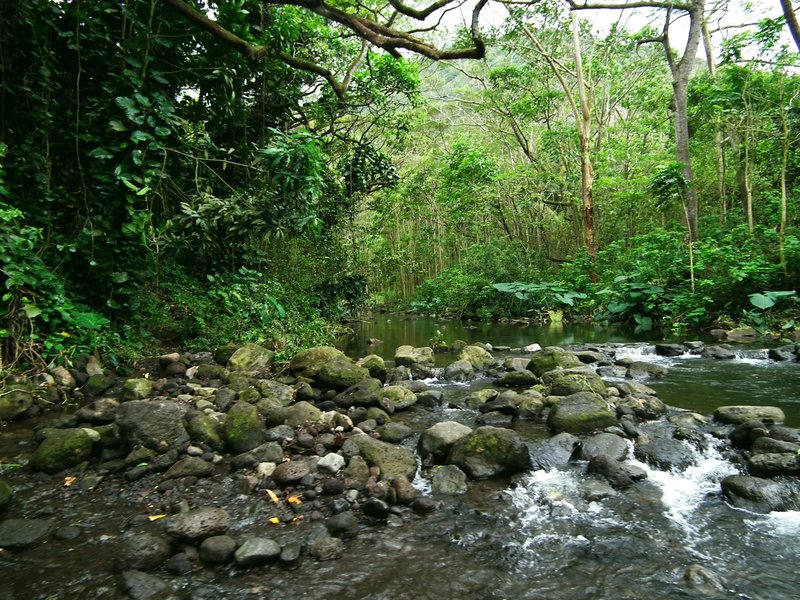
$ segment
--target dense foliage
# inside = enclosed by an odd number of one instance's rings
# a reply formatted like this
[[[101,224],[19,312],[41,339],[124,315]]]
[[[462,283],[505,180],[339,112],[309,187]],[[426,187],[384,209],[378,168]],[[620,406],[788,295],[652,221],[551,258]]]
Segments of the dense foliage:
[[[333,321],[362,307],[365,301],[462,316],[621,319],[644,326],[699,327],[719,321],[747,321],[761,328],[793,327],[800,270],[800,153],[800,81],[792,68],[797,56],[781,41],[782,18],[767,19],[726,39],[708,68],[697,60],[687,93],[693,177],[675,156],[675,86],[662,48],[641,42],[655,33],[649,26],[637,33],[616,25],[600,34],[578,19],[573,35],[565,3],[547,2],[515,7],[490,38],[485,59],[446,63],[404,57],[377,47],[405,40],[413,51],[433,56],[433,48],[385,27],[383,42],[297,2],[137,0],[103,3],[86,0],[31,0],[0,3],[0,369],[62,360],[93,350],[132,355],[163,346],[209,346],[234,341],[259,341],[287,354],[304,345],[331,340]],[[397,2],[395,18],[387,6],[335,3],[329,9],[362,14],[363,21],[402,27],[414,11]],[[696,195],[701,216],[698,240],[686,236],[688,194]],[[483,45],[474,28],[448,33],[439,26],[440,36],[459,45]],[[174,7],[212,15],[221,36]],[[755,50],[763,60],[747,61]]]

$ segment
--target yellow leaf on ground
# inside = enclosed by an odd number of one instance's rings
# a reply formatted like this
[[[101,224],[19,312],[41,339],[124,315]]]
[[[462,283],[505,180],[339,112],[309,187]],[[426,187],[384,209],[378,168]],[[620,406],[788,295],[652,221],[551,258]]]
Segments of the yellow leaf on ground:
[[[155,515],[152,515],[148,517],[151,522],[154,521],[164,518],[168,515],[165,514],[159,514]]]
[[[288,497],[286,501],[291,504],[298,505],[302,505],[303,503],[299,495],[293,495]]]
[[[274,524],[278,524],[280,523],[280,519],[277,517],[270,517],[272,518],[268,519],[268,522]]]
[[[275,492],[271,490],[267,489],[266,492],[267,497],[274,503],[276,504],[280,502],[279,498]]]
[[[64,478],[64,487],[68,487],[72,485],[77,481],[77,477],[73,476],[68,476]]]
[[[304,515],[296,515],[292,520],[293,523],[296,523],[301,521],[304,519]]]

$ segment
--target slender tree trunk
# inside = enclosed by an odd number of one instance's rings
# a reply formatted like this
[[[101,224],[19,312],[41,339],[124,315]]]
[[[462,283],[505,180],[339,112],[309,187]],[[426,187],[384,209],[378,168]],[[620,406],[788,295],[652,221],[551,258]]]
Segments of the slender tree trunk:
[[[685,199],[685,213],[691,241],[696,241],[698,237],[698,204],[696,191],[693,184],[689,143],[688,115],[687,104],[687,82],[674,81],[674,126],[676,146],[676,160],[684,165],[682,172],[689,184],[686,190]]]
[[[726,217],[727,209],[725,182],[725,158],[722,132],[720,126],[716,124],[715,129],[715,148],[716,162],[717,192],[720,205],[720,223],[724,223]],[[708,71],[713,80],[716,75],[716,68],[713,55],[713,48],[706,20],[704,18],[702,26],[703,43],[706,56]]]
[[[800,24],[799,24],[793,8],[791,0],[779,0],[789,29],[798,51],[800,51]]]

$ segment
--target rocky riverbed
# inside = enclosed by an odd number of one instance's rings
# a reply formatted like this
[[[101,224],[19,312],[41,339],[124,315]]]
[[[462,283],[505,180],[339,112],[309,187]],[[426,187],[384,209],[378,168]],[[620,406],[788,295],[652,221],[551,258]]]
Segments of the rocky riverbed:
[[[736,472],[724,478],[716,492],[733,506],[760,513],[798,509],[800,431],[784,426],[782,410],[768,406],[727,406],[708,416],[666,406],[646,383],[670,375],[662,365],[618,357],[619,346],[495,348],[484,344],[454,344],[448,366],[436,369],[432,348],[399,347],[389,365],[376,354],[355,361],[329,346],[307,350],[285,365],[274,364],[272,352],[255,345],[221,348],[212,353],[170,354],[155,360],[137,378],[117,379],[92,358],[71,371],[61,368],[7,385],[0,396],[0,415],[7,420],[2,447],[0,569],[14,574],[0,598],[66,597],[203,598],[203,588],[219,577],[245,577],[249,586],[240,597],[300,597],[280,587],[308,577],[375,541],[376,549],[442,513],[452,514],[458,498],[479,492],[499,500],[533,472],[572,468],[586,474],[577,494],[584,503],[635,494],[652,469],[672,473],[692,468],[698,450],[714,442]],[[691,342],[655,346],[660,355],[695,353],[722,360],[733,356],[729,348]],[[681,580],[688,589],[724,588],[707,567],[694,563]],[[82,573],[51,575],[46,565],[54,552],[79,555]],[[465,394],[444,394],[440,385],[478,382]],[[774,360],[798,361],[796,346],[771,355]],[[256,584],[245,575],[266,570],[272,578]],[[379,544],[374,532],[389,532]]]

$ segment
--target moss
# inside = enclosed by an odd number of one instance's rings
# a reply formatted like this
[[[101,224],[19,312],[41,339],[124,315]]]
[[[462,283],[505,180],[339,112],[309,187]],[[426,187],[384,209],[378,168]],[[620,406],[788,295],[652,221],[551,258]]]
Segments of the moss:
[[[35,450],[30,459],[29,466],[34,471],[40,471],[53,474],[76,465],[90,458],[93,445],[93,438],[83,429],[65,429],[52,431]]]
[[[264,429],[255,406],[240,401],[235,404],[227,414],[224,426],[224,435],[226,443],[233,453],[241,453],[252,449],[259,445],[264,439]]]

